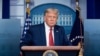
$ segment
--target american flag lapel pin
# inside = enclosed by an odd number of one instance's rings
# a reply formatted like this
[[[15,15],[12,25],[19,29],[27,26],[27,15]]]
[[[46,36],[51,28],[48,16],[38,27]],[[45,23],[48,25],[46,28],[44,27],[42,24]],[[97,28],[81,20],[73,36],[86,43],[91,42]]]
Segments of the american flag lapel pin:
[[[59,32],[57,29],[56,32]]]

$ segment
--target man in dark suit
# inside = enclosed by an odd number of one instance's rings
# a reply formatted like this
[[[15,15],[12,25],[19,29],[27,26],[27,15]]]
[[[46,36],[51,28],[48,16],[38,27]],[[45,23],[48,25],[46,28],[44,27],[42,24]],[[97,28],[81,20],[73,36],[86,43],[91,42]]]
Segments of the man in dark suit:
[[[25,37],[21,39],[21,46],[60,46],[69,45],[69,42],[65,34],[64,28],[61,26],[56,25],[57,20],[58,16],[58,10],[54,8],[49,8],[45,11],[44,16],[44,23],[38,25],[34,25],[30,27],[30,28],[27,32],[26,36]]]

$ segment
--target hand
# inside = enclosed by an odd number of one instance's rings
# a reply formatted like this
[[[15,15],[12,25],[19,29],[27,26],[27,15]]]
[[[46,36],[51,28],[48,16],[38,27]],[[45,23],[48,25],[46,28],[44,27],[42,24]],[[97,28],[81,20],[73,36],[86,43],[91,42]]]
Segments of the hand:
[[[20,50],[20,56],[23,56],[22,52]]]

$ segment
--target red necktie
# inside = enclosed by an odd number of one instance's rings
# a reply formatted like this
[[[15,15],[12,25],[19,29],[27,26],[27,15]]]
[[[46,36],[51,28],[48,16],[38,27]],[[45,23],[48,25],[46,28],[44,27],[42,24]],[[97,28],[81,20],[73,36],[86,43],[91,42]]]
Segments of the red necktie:
[[[52,27],[50,28],[49,37],[49,46],[54,46],[53,38],[52,31]]]

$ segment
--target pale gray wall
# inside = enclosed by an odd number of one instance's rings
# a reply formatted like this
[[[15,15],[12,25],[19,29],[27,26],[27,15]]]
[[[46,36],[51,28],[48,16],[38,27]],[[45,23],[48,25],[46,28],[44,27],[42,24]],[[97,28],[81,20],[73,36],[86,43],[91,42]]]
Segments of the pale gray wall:
[[[0,0],[0,20],[2,17],[2,0]]]
[[[79,4],[81,9],[81,15],[82,19],[87,19],[86,16],[87,16],[87,12],[86,11],[87,7],[86,2],[87,4],[86,0],[79,0]]]

